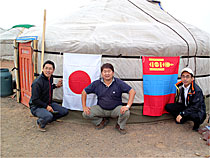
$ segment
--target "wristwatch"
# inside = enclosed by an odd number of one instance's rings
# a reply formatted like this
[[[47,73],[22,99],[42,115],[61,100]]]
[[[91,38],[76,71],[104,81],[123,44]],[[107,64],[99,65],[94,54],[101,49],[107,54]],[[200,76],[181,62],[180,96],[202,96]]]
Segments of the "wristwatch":
[[[128,105],[125,106],[129,109],[131,107]]]

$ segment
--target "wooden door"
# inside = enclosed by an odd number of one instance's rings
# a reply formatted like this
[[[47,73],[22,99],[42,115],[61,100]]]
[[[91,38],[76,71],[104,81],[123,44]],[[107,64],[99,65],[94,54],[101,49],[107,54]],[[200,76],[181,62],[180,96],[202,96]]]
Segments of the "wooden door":
[[[21,103],[29,107],[29,102],[31,95],[31,85],[33,81],[34,77],[34,72],[32,58],[32,54],[33,52],[31,46],[31,42],[27,42],[29,43],[19,43],[19,67],[20,85],[21,99]]]

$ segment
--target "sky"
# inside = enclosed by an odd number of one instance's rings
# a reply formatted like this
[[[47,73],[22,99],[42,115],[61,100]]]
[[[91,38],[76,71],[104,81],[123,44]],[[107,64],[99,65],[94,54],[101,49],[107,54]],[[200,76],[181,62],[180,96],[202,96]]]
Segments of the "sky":
[[[20,24],[24,24],[43,25],[44,8],[46,9],[47,15],[47,22],[60,17],[64,15],[72,13],[77,10],[82,6],[86,5],[92,0],[38,0],[34,1],[30,0],[0,0],[0,28],[7,29],[11,28],[12,26]],[[176,18],[180,20],[193,25],[209,33],[210,33],[210,10],[209,8],[210,4],[210,0],[160,0],[164,10],[172,15]]]
[[[160,0],[163,8],[164,8],[164,10],[172,15],[176,18],[184,22],[188,23],[197,27],[209,33],[210,33],[210,10],[209,8],[210,4],[210,0]]]

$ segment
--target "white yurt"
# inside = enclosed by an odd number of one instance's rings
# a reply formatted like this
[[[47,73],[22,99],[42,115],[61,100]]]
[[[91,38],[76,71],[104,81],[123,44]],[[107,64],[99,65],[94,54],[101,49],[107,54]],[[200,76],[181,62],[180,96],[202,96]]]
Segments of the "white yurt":
[[[24,25],[16,25],[11,28],[12,29],[5,30],[0,28],[0,58],[2,59],[13,60],[14,58],[14,47],[13,49],[14,44],[14,40],[24,32],[24,30],[29,28],[35,25],[22,24]]]
[[[94,0],[87,5],[81,8],[73,14],[62,17],[53,22],[47,22],[45,36],[45,51],[44,60],[50,59],[54,61],[56,65],[56,69],[54,74],[58,79],[63,77],[63,53],[93,54],[102,54],[102,63],[111,62],[115,68],[115,76],[123,80],[134,88],[137,93],[133,103],[141,105],[144,101],[143,93],[142,56],[167,57],[180,56],[179,73],[184,67],[188,66],[194,71],[196,82],[203,90],[204,95],[208,96],[210,93],[209,85],[210,81],[210,71],[209,67],[210,55],[210,34],[207,33],[187,23],[181,22],[163,10],[158,3],[145,0]],[[41,65],[42,33],[42,27],[32,27],[20,36],[26,41],[28,36],[37,36],[38,42],[38,72],[40,72]],[[63,92],[62,88],[54,91],[54,99],[62,100]],[[126,95],[122,98],[126,102],[128,96]]]

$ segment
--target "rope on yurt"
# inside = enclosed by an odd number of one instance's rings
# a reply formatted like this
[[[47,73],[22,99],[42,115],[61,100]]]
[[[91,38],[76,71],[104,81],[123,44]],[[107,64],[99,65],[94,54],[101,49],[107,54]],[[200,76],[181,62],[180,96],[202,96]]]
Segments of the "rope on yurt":
[[[129,56],[120,54],[118,55],[102,55],[103,58],[129,58],[142,59],[142,56],[137,56],[139,55],[133,56]],[[180,58],[210,58],[210,56],[196,56],[192,55],[194,56],[180,56]],[[65,53],[61,52],[46,51],[44,51],[44,53],[49,54],[59,55],[63,55]],[[33,49],[34,52],[38,52],[41,53],[41,51],[37,49]],[[15,46],[14,49],[16,48]],[[70,51],[69,53],[71,53]],[[144,56],[146,56],[145,54]]]
[[[198,45],[196,40],[194,36],[186,26],[173,16],[167,12],[165,12],[175,20],[181,24],[189,33],[192,37],[195,43],[196,48],[195,52],[195,56],[194,60],[195,64],[195,76],[196,74],[196,57],[198,50]]]
[[[127,56],[120,54],[118,55],[102,55],[102,58],[123,58],[138,59],[142,59],[142,56]],[[186,59],[195,58],[210,58],[210,56],[181,56],[179,57],[183,59],[188,58]],[[126,81],[143,81],[143,79],[127,78],[120,78],[121,80]],[[43,51],[47,54],[59,55],[63,55],[64,54],[63,52]],[[194,76],[195,78],[208,77],[210,76],[210,74],[205,74],[207,75],[199,75],[195,76],[197,75]],[[63,76],[57,75],[53,75],[54,78],[63,78]],[[42,52],[36,49],[33,49],[34,52],[38,52],[40,53]],[[34,76],[38,76],[41,74],[37,73],[34,73]],[[180,78],[181,77],[177,78],[180,79]]]
[[[189,55],[189,44],[185,38],[181,36],[178,32],[168,25],[160,21],[154,17],[150,14],[145,11],[134,3],[129,0],[127,1],[129,2],[137,8],[143,12],[147,15],[149,16],[156,21],[166,26],[172,30],[174,32],[186,43],[187,47],[188,57]],[[187,68],[189,64],[189,58],[186,66]]]

